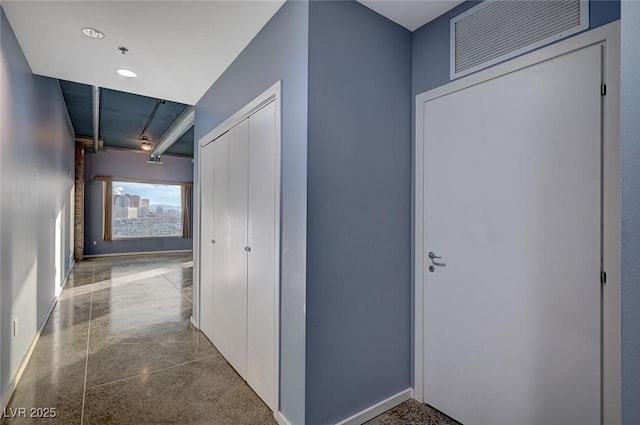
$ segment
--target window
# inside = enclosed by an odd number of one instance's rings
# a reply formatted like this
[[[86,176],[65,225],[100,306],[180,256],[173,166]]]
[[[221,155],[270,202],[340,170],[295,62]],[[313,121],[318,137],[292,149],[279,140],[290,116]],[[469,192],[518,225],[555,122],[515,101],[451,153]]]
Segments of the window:
[[[183,222],[182,217],[183,209],[181,191],[181,185],[159,184],[128,182],[113,180],[112,185],[111,210],[111,230],[113,239],[145,238],[156,237],[183,237]]]

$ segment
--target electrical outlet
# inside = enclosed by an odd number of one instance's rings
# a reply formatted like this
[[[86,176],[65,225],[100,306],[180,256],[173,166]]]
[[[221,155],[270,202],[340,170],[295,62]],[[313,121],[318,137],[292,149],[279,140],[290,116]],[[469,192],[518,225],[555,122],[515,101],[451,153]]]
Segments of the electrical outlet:
[[[94,247],[95,246],[97,245],[97,241],[94,240],[93,243]]]
[[[18,333],[18,320],[16,317],[13,322],[13,336],[16,337]]]

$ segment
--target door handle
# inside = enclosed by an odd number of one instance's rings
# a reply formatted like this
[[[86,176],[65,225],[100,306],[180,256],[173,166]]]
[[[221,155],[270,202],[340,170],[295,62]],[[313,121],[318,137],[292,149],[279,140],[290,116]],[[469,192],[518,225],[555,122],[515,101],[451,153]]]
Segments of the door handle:
[[[247,252],[251,252],[251,248],[249,246],[245,246],[247,247],[244,247],[244,251]]]
[[[443,263],[435,261],[436,259],[440,259],[443,257],[438,256],[433,252],[429,252],[428,254],[428,258],[430,259],[432,264],[439,267],[445,267],[447,263]]]

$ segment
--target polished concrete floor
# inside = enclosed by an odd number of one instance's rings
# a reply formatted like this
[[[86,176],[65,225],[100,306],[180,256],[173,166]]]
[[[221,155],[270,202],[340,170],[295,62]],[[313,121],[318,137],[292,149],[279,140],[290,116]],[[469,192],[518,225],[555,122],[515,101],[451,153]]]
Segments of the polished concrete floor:
[[[55,410],[56,418],[2,418],[1,424],[225,424],[275,424],[272,413],[231,367],[203,334],[196,330],[190,322],[192,295],[192,258],[184,255],[113,257],[85,261],[76,264],[44,330],[5,413],[24,407],[29,417],[31,408],[38,408]],[[374,425],[447,424],[455,423],[443,415],[417,402],[409,401],[370,421]]]

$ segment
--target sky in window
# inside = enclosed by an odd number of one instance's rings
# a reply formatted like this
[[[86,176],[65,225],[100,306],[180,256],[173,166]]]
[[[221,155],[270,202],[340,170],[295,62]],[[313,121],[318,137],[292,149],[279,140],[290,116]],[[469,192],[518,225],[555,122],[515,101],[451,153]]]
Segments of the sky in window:
[[[138,195],[143,199],[150,199],[150,203],[154,205],[167,205],[180,207],[181,201],[181,188],[177,185],[163,185],[114,181],[112,188],[113,195],[123,194]]]

